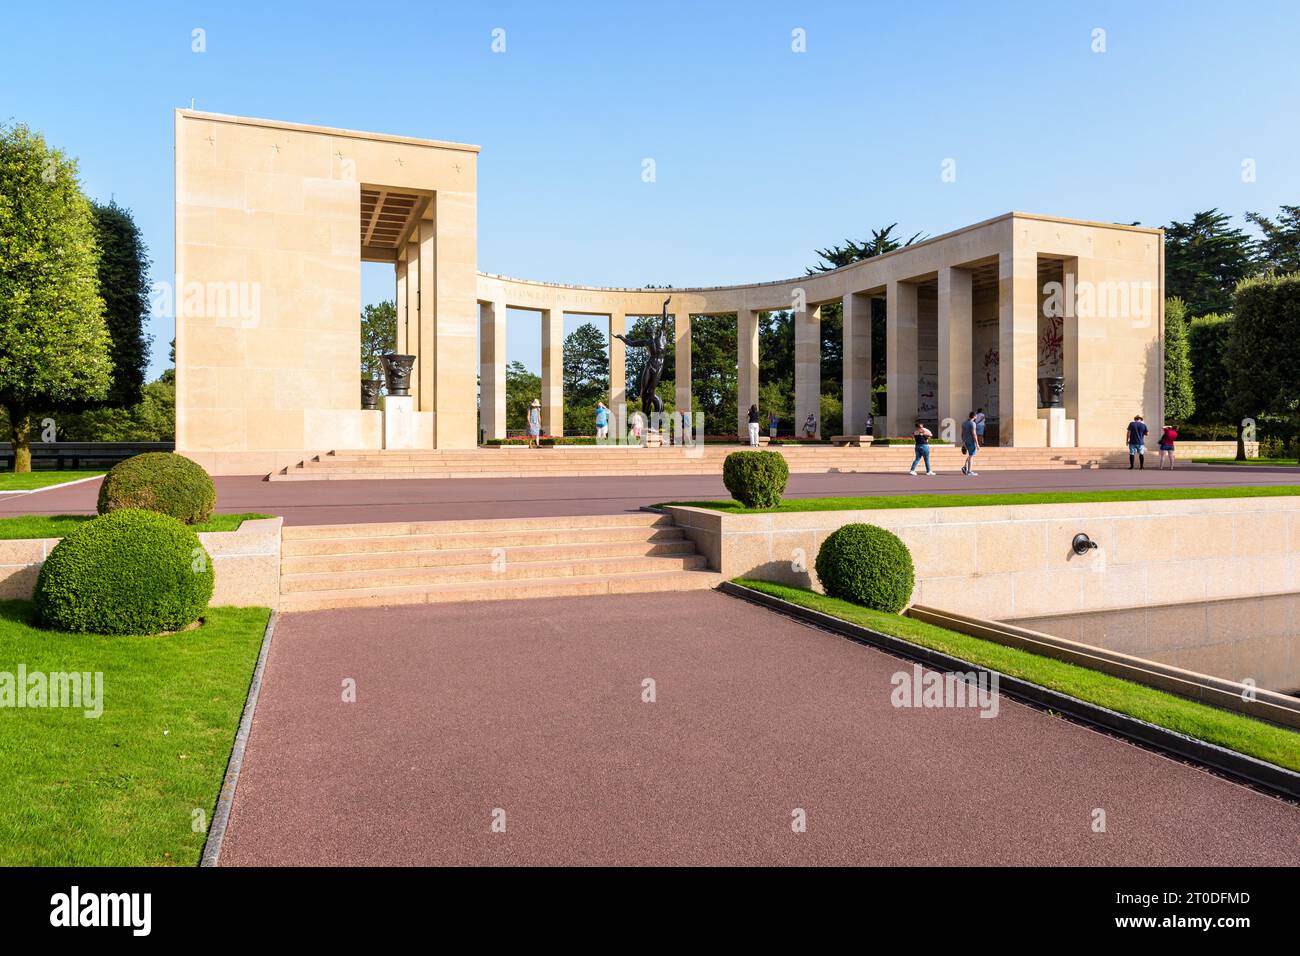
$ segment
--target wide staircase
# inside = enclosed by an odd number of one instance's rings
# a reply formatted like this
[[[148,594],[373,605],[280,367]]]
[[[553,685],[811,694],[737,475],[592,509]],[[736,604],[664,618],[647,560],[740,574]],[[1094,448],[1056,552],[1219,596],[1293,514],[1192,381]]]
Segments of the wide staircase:
[[[391,523],[284,527],[282,541],[280,611],[298,611],[331,608],[580,595],[619,594],[713,588],[722,578],[707,569],[707,560],[668,516],[647,512],[604,516]]]
[[[401,478],[476,478],[614,476],[625,475],[720,475],[725,457],[743,446],[718,444],[692,449],[677,447],[662,448],[571,446],[535,449],[523,447],[458,450],[368,451],[339,450],[315,456],[269,476],[272,481]],[[911,445],[863,448],[822,445],[771,446],[785,457],[792,473],[859,473],[904,471],[914,456]],[[1127,462],[1124,449],[1048,448],[985,448],[980,451],[976,467],[982,471],[1018,469],[1070,469],[1111,467]],[[938,471],[958,471],[964,458],[956,446],[932,446],[932,464]]]

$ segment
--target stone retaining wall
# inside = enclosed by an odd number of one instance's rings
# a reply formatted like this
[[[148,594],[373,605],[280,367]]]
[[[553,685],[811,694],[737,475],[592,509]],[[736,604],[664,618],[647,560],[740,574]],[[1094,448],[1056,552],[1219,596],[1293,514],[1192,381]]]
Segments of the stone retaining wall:
[[[202,532],[198,536],[214,562],[215,587],[211,605],[216,606],[246,606],[277,607],[279,603],[281,517],[245,520],[238,530],[230,532]],[[0,540],[0,598],[31,598],[40,569],[48,554],[61,538]]]
[[[727,578],[744,577],[819,588],[813,567],[821,542],[836,528],[855,521],[875,524],[897,533],[911,550],[918,578],[912,602],[949,611],[1000,620],[1097,610],[1213,600],[1300,591],[1300,496],[1063,504],[806,512],[742,515],[685,507],[666,508],[716,570]],[[1086,532],[1099,547],[1079,557],[1070,548],[1078,532]]]

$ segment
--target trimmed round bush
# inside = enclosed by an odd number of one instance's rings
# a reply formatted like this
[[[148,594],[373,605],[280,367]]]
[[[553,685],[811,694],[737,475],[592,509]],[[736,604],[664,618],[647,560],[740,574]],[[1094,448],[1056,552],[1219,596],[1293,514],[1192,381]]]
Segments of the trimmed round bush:
[[[72,531],[50,552],[39,574],[34,596],[43,625],[66,632],[108,634],[152,634],[184,628],[199,618],[211,599],[214,585],[212,562],[194,532],[176,519],[142,509],[121,509],[91,520]]]
[[[784,457],[780,453],[772,451],[741,451],[729,454],[724,461],[723,474],[724,484],[733,498],[748,508],[773,508],[779,504],[789,476],[789,469]]]
[[[213,480],[201,466],[180,454],[151,452],[137,455],[116,465],[107,473],[100,487],[97,510],[101,516],[120,509],[143,509],[168,515],[186,524],[195,524],[207,519],[215,508],[216,494]]]
[[[862,523],[855,523],[842,526],[826,538],[818,552],[814,568],[827,595],[870,608],[890,613],[898,613],[908,604],[915,582],[914,567],[909,549],[895,534],[878,526]]]

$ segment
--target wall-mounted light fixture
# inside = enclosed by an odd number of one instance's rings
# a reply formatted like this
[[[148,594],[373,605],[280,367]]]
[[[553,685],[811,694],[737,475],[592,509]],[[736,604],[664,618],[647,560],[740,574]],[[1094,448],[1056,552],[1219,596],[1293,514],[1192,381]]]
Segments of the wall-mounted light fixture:
[[[1091,550],[1098,548],[1098,544],[1094,541],[1084,532],[1080,532],[1073,537],[1072,544],[1072,549],[1076,555],[1085,555]]]

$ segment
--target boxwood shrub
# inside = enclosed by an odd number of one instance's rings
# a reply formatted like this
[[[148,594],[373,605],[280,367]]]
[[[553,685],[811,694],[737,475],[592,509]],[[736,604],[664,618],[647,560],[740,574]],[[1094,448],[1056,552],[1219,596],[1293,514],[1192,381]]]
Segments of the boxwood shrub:
[[[215,506],[216,494],[213,480],[200,465],[177,453],[151,452],[138,455],[119,463],[108,472],[100,487],[97,511],[102,515],[124,508],[139,508],[166,514],[186,524],[202,522],[210,516]]]
[[[193,531],[174,518],[141,509],[120,509],[82,524],[66,536],[49,554],[38,576],[35,597],[42,624],[61,631],[104,634],[149,634],[180,629],[194,622],[206,608],[214,590],[214,575],[211,560]]]
[[[724,461],[723,476],[724,483],[731,496],[748,508],[773,508],[779,504],[789,476],[789,468],[783,455],[773,451],[742,451],[729,454]]]
[[[909,549],[896,535],[878,526],[862,523],[851,523],[840,527],[825,539],[818,552],[815,568],[824,590],[828,595],[870,608],[896,614],[908,605],[915,582],[914,566]]]

